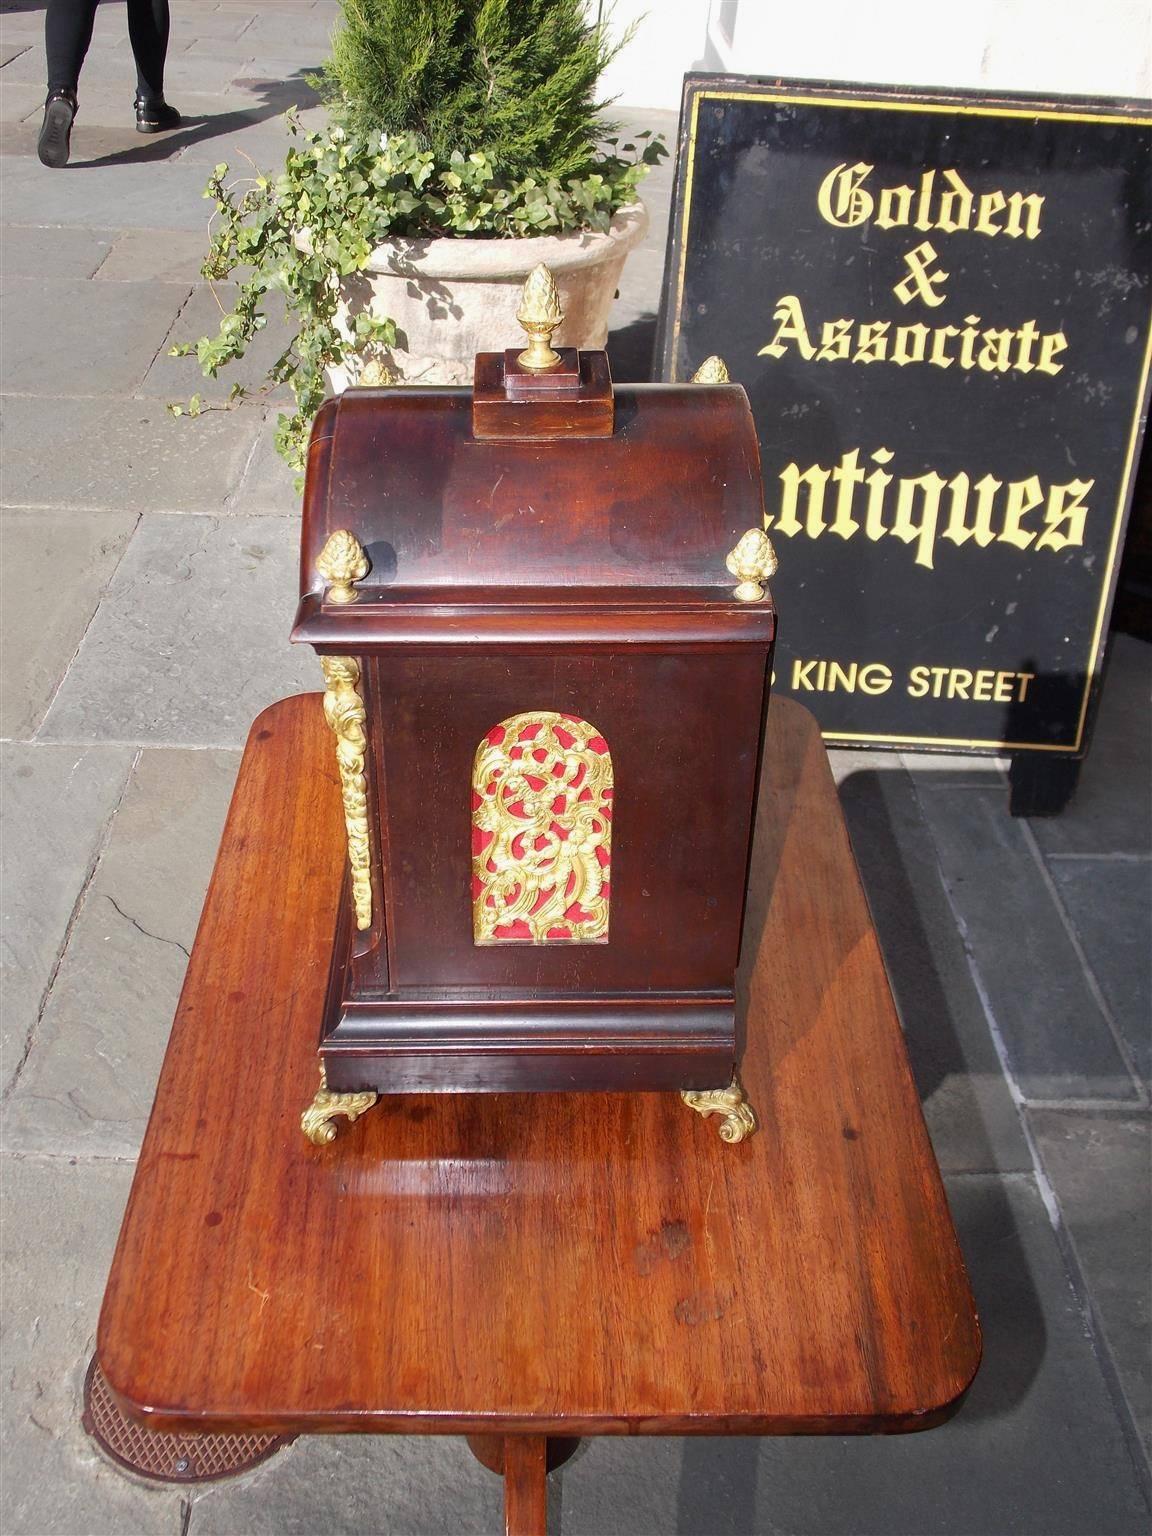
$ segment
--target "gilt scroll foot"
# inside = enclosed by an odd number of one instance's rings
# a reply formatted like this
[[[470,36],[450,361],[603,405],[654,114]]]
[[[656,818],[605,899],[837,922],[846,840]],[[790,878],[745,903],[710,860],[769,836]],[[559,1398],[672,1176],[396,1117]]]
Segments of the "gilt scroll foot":
[[[732,1144],[740,1142],[753,1134],[757,1128],[756,1117],[735,1075],[730,1085],[720,1089],[682,1091],[681,1097],[688,1106],[705,1118],[715,1115],[723,1116],[719,1129],[720,1139]]]
[[[314,1145],[324,1145],[335,1139],[337,1132],[335,1117],[343,1115],[352,1123],[376,1103],[379,1095],[373,1091],[342,1093],[331,1091],[327,1086],[325,1070],[322,1065],[320,1073],[321,1085],[312,1102],[304,1112],[301,1119],[301,1130]]]

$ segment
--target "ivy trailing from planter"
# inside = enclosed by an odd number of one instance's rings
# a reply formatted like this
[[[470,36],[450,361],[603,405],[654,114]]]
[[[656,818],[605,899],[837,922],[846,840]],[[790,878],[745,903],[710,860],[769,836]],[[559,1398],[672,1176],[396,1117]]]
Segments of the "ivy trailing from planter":
[[[308,131],[289,118],[292,137],[283,172],[230,182],[227,164],[216,165],[203,195],[216,203],[210,247],[201,272],[212,282],[242,275],[232,308],[224,313],[217,334],[171,348],[174,356],[195,354],[206,377],[239,360],[267,321],[268,296],[280,294],[288,312],[291,340],[266,373],[269,386],[289,385],[295,408],[278,416],[275,447],[292,468],[301,473],[311,421],[326,395],[324,368],[377,359],[376,378],[386,381],[382,355],[397,342],[394,321],[361,311],[342,324],[338,315],[341,280],[366,268],[371,252],[384,240],[397,237],[524,237],[578,230],[607,231],[617,210],[636,201],[638,184],[666,152],[662,140],[641,133],[636,144],[607,140],[589,174],[561,181],[551,176],[508,175],[491,152],[481,149],[440,159],[413,133],[364,133],[335,123],[322,132]],[[203,407],[197,397],[187,404],[170,406],[174,414],[198,414]],[[234,386],[230,399],[240,399],[247,391]]]

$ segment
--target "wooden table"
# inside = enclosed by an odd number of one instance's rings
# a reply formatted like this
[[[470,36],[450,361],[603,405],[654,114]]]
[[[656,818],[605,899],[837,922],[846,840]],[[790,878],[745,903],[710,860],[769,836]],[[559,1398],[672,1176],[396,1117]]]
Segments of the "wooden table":
[[[345,846],[334,757],[316,694],[275,704],[254,722],[199,929],[105,1297],[97,1355],[126,1413],[170,1430],[466,1434],[485,1463],[505,1469],[508,1530],[544,1531],[547,1438],[610,1434],[780,1434],[908,1431],[939,1424],[958,1406],[980,1360],[973,1301],[820,737],[811,716],[786,699],[772,703],[744,949],[747,1043],[742,1076],[762,1128],[734,1147],[671,1094],[387,1097],[325,1147],[310,1145],[298,1124],[318,1082],[315,1048]]]

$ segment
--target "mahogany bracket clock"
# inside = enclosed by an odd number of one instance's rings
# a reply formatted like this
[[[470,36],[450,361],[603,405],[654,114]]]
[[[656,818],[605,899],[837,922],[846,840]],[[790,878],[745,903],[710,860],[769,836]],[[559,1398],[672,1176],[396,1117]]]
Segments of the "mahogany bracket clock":
[[[518,316],[529,346],[476,357],[474,388],[353,388],[321,407],[311,436],[304,498],[300,602],[293,637],[320,653],[347,828],[348,877],[338,913],[320,1045],[321,1089],[303,1116],[304,1133],[321,1143],[387,1093],[676,1090],[735,1143],[756,1127],[738,1081],[734,986],[776,617],[763,583],[776,567],[765,533],[757,439],[746,395],[712,359],[688,385],[612,386],[606,353],[550,346],[562,316],[552,276],[541,266],[527,280]]]

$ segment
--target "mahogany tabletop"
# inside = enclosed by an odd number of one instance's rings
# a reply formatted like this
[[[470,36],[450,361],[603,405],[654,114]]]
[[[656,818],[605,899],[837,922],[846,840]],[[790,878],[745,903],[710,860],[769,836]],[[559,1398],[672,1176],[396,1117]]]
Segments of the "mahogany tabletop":
[[[277,703],[254,722],[202,918],[104,1300],[97,1354],[126,1413],[172,1430],[432,1432],[503,1436],[629,1433],[829,1433],[912,1430],[940,1422],[958,1405],[979,1363],[980,1343],[973,1301],[819,733],[810,714],[785,699],[771,705],[741,973],[747,1036],[741,1077],[761,1127],[747,1142],[729,1146],[675,1094],[388,1096],[325,1147],[307,1142],[298,1123],[318,1084],[316,1045],[345,848],[335,758],[316,694]]]

